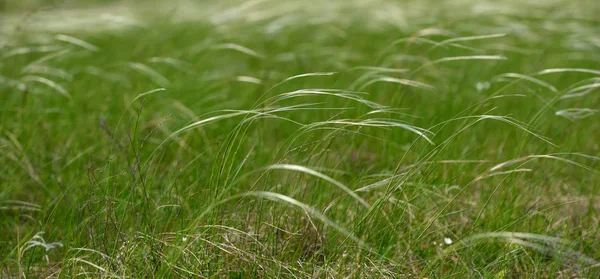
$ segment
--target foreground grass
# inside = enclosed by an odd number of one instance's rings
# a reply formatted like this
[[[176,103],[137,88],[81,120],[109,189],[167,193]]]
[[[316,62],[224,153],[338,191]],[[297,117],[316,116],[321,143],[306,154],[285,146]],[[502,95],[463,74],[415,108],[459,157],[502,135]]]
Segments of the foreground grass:
[[[4,35],[0,61],[1,120],[0,125],[0,264],[2,277],[267,277],[374,277],[598,277],[600,272],[599,180],[600,124],[597,112],[600,75],[599,31],[593,2],[487,5],[408,3],[403,7],[384,0],[332,2],[252,2],[227,11],[193,23],[176,15],[143,14],[141,24],[118,30],[43,31],[24,28]]]

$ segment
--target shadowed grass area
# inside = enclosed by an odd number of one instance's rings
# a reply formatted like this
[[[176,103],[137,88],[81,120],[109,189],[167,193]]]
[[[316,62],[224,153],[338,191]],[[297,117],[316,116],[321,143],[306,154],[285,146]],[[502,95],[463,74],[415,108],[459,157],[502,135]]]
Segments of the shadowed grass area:
[[[150,8],[137,2],[100,8],[121,27],[106,29],[88,19],[66,27],[53,20],[75,11],[47,11],[22,26],[14,13],[4,23],[0,61],[0,268],[1,277],[82,277],[339,278],[599,277],[600,148],[599,95],[600,80],[599,23],[594,17],[598,5],[591,1],[504,3],[462,1],[442,4],[418,1],[401,4],[386,0],[365,1],[311,1],[179,2]]]

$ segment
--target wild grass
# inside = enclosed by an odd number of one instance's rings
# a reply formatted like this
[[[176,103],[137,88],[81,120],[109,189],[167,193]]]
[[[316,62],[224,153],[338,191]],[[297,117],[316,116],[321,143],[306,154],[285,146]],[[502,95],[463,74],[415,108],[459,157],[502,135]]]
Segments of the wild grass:
[[[435,1],[269,1],[135,2],[87,3],[7,2],[0,34],[0,277],[5,278],[155,278],[496,278],[531,277],[594,278],[600,276],[600,123],[599,119],[600,41],[595,1],[454,1],[446,3]]]

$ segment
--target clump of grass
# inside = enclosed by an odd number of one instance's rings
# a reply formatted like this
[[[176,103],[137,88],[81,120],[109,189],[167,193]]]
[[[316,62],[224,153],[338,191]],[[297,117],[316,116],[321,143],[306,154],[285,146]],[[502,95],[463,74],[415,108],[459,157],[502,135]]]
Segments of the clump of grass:
[[[600,271],[598,211],[599,149],[597,39],[592,1],[502,2],[453,3],[338,0],[333,1],[161,2],[155,12],[138,2],[32,13],[37,23],[20,22],[21,12],[6,15],[0,34],[0,167],[0,277],[90,277],[94,278],[159,277],[318,277],[394,278],[403,277],[597,277]],[[54,23],[66,14],[87,16],[77,27]],[[93,20],[109,20],[113,29]]]

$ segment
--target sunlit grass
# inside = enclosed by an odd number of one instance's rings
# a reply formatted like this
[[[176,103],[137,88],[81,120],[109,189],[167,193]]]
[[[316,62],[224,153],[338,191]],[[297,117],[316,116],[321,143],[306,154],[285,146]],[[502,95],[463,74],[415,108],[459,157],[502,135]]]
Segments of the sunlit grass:
[[[275,278],[416,278],[600,277],[600,203],[599,40],[594,1],[487,2],[461,1],[446,3],[423,1],[269,1],[135,2],[115,2],[85,6],[65,3],[46,10],[42,1],[9,2],[0,37],[0,277],[171,278]]]

